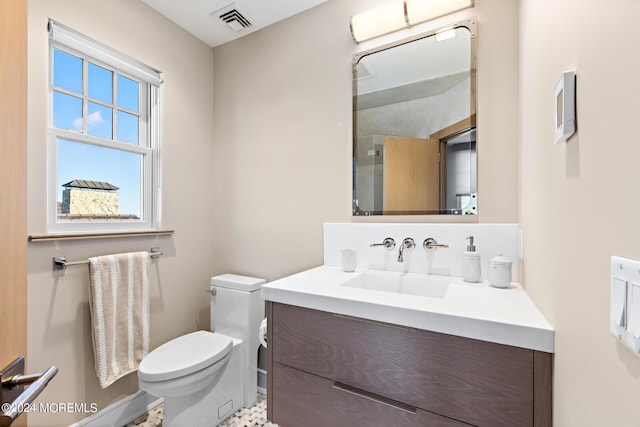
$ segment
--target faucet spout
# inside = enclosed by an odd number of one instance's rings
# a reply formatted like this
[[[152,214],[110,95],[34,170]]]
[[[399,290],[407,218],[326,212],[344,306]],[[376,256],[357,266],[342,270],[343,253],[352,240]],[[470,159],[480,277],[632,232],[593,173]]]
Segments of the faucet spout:
[[[415,247],[415,243],[413,239],[411,238],[405,238],[402,243],[402,244],[399,249],[399,252],[397,261],[399,262],[403,262],[404,260],[404,250],[411,250]]]

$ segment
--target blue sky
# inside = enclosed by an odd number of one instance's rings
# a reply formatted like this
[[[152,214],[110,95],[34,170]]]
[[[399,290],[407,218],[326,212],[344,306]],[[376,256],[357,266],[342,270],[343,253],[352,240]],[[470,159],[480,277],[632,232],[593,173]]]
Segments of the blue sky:
[[[62,185],[75,179],[79,179],[109,182],[119,188],[120,214],[141,214],[141,155],[114,149],[66,140],[58,140],[58,200],[62,200]],[[87,68],[87,104],[86,133],[93,136],[135,145],[139,145],[139,117],[131,112],[139,112],[139,83],[117,73],[115,77],[117,90],[114,91],[114,76],[112,71],[89,62]],[[54,48],[54,72],[53,79],[54,87],[63,89],[69,93],[54,90],[53,99],[53,125],[58,128],[79,131],[83,131],[83,60],[60,50]],[[114,134],[114,109],[117,126],[116,136]]]

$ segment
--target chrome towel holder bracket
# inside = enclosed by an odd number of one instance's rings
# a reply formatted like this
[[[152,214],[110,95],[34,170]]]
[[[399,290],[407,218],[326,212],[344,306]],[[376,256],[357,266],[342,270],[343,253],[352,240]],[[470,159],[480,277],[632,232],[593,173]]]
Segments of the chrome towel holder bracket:
[[[57,256],[52,258],[53,266],[53,271],[65,271],[67,266],[71,266],[84,264],[88,264],[89,260],[76,261],[72,262],[67,261],[66,257],[62,256]],[[159,247],[154,247],[149,250],[149,253],[152,258],[157,258],[163,254]]]

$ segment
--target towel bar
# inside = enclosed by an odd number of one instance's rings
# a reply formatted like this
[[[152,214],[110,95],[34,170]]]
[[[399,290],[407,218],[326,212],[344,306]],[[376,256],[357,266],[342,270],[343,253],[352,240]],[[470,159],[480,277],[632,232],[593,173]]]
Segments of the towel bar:
[[[57,256],[53,258],[53,271],[65,270],[67,266],[70,266],[84,264],[88,264],[89,260],[76,261],[72,262],[68,262],[64,256]],[[154,247],[149,250],[149,253],[152,258],[156,258],[163,254],[159,247]]]

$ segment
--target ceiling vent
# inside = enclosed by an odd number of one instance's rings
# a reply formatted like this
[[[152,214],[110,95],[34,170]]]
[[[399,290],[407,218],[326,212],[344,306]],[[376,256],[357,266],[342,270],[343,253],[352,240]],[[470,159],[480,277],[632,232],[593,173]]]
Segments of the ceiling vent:
[[[225,25],[235,32],[239,32],[247,29],[253,26],[253,25],[246,15],[242,13],[232,4],[213,13],[210,15],[217,17],[224,22]]]

